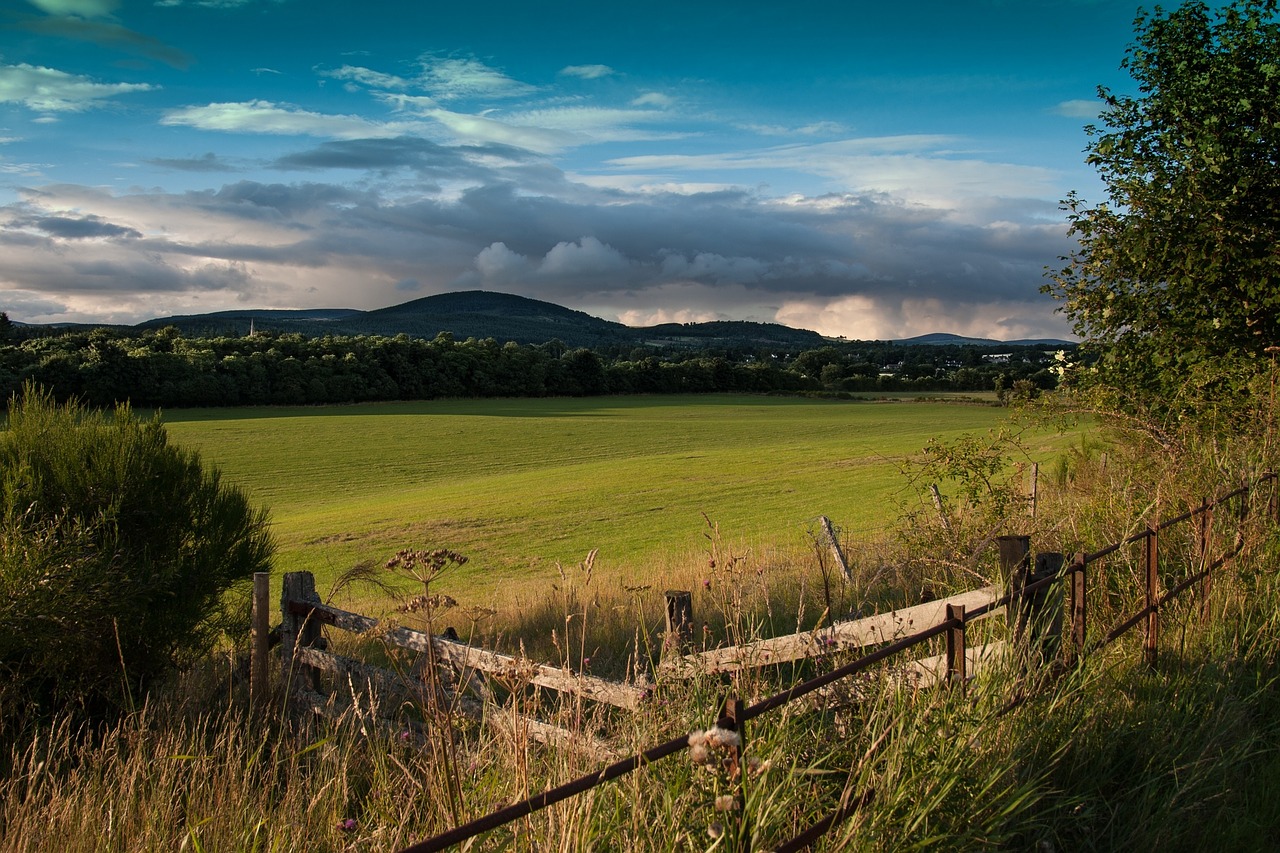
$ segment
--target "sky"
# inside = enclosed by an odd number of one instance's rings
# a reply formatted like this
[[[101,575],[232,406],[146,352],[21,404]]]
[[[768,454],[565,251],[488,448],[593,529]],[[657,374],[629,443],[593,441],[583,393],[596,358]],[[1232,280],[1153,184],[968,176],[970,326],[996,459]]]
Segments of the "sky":
[[[1085,126],[1098,115],[1097,86],[1133,91],[1121,64],[1139,5],[1119,0],[957,0],[623,3],[396,0],[0,0],[0,309],[22,322],[137,322],[155,317],[245,308],[377,308],[449,291],[485,289],[545,300],[632,325],[729,319],[776,322],[852,339],[889,339],[939,332],[997,338],[1070,337],[1068,322],[1039,288],[1070,247],[1060,201],[1070,190],[1100,201],[1105,190],[1084,160]]]

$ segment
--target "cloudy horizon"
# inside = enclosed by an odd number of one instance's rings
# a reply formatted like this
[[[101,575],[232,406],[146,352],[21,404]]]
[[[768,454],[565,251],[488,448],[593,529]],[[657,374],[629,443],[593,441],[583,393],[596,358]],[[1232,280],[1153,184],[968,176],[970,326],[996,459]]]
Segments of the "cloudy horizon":
[[[888,339],[938,332],[993,338],[1069,337],[1068,325],[1038,288],[1069,246],[1059,200],[1074,189],[1095,200],[1102,190],[1083,163],[1084,125],[1097,110],[1096,85],[1125,86],[1119,67],[1137,5],[1100,0],[956,4],[919,0],[897,9],[869,3],[650,5],[635,9],[566,2],[550,13],[505,1],[472,10],[390,2],[371,14],[335,0],[29,0],[0,16],[0,306],[18,322],[136,322],[155,317],[241,308],[378,308],[437,293],[484,288],[545,300],[631,325],[728,319],[776,322],[847,338]]]

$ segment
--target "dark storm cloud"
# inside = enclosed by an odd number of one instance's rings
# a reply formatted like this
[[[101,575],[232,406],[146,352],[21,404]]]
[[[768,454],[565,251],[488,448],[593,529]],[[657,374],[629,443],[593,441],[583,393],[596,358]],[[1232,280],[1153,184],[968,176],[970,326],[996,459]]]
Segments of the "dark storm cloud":
[[[471,153],[414,139],[330,143],[293,157],[318,168],[360,168],[368,179],[360,185],[239,181],[204,191],[107,196],[101,191],[78,190],[74,204],[82,210],[126,206],[129,218],[152,237],[92,215],[75,219],[41,208],[58,203],[52,195],[31,193],[17,220],[39,227],[52,240],[110,237],[117,254],[94,266],[91,258],[64,256],[54,245],[27,253],[33,283],[70,275],[85,289],[260,292],[267,282],[296,281],[295,288],[273,302],[371,308],[403,301],[404,295],[483,287],[602,310],[660,309],[770,319],[768,307],[801,303],[809,314],[844,300],[866,300],[887,323],[907,323],[911,302],[929,302],[938,316],[985,317],[987,328],[1053,329],[1052,306],[1038,292],[1045,264],[1066,253],[1068,240],[1051,204],[1028,200],[1000,200],[980,216],[961,218],[955,213],[873,192],[780,200],[735,190],[691,194],[592,187],[547,169],[545,191],[533,192],[526,183],[500,179],[513,160],[516,168],[543,168],[539,161],[487,150],[488,162],[474,162]],[[448,193],[370,177],[370,163],[426,171],[456,184]],[[0,273],[19,281],[17,273],[0,261]]]
[[[48,234],[65,239],[119,238],[139,238],[143,236],[140,232],[133,228],[117,225],[106,221],[99,217],[91,215],[83,217],[47,216],[32,220],[30,224]]]
[[[367,203],[372,197],[369,193],[331,184],[311,183],[290,185],[273,183],[269,184],[246,180],[224,186],[218,190],[191,192],[186,195],[196,206],[238,218],[272,220],[301,228],[306,227],[303,215],[333,205],[353,205]]]
[[[425,139],[407,136],[387,139],[361,139],[326,142],[312,149],[283,156],[272,163],[273,167],[282,170],[355,169],[379,172],[402,168],[451,176],[472,176],[476,174],[475,157],[488,157],[511,163],[522,163],[532,159],[528,151],[514,147],[499,145],[471,146],[444,146]]]

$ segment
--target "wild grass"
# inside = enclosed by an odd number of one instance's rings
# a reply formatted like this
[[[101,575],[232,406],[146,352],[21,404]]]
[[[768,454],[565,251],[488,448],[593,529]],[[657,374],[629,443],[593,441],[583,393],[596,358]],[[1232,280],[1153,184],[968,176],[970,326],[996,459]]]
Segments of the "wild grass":
[[[1249,515],[1216,514],[1216,546],[1242,544],[1240,555],[1215,579],[1207,622],[1194,591],[1163,611],[1159,663],[1147,668],[1136,631],[1065,669],[1028,669],[1013,657],[960,689],[910,689],[887,662],[816,701],[790,704],[747,724],[741,776],[719,763],[697,764],[684,752],[482,836],[469,850],[768,850],[845,804],[853,814],[815,845],[818,850],[974,849],[1266,849],[1280,824],[1280,693],[1280,572],[1280,537],[1266,512],[1266,494],[1254,494]],[[585,737],[604,737],[623,755],[711,726],[721,701],[730,689],[751,701],[841,661],[829,660],[742,675],[735,683],[713,674],[655,685],[654,701],[635,716],[541,693],[511,677],[505,705],[487,704],[482,718],[439,725],[425,696],[410,701],[415,713],[389,728],[376,724],[367,697],[334,720],[287,714],[281,696],[261,715],[250,714],[229,660],[191,674],[112,726],[87,733],[50,721],[4,732],[0,768],[0,850],[392,850],[601,767],[600,758],[535,743],[514,713],[530,713]],[[646,671],[660,653],[663,588],[692,589],[700,643],[715,645],[777,634],[996,578],[987,514],[951,493],[944,504],[947,526],[926,496],[908,510],[910,525],[897,536],[842,540],[853,564],[853,582],[840,576],[819,540],[781,549],[701,518],[698,547],[649,563],[643,578],[608,573],[585,556],[562,562],[542,597],[525,588],[495,597],[486,613],[466,605],[431,615],[490,645],[620,679]],[[1047,478],[1036,514],[1016,501],[1005,519],[1043,548],[1094,549],[1152,518],[1147,486],[1160,491],[1160,515],[1173,514],[1235,481],[1158,471],[1114,445],[1070,452],[1061,477]],[[1091,572],[1091,641],[1140,604],[1136,551],[1121,549]],[[1193,539],[1171,531],[1161,539],[1166,587],[1193,569]],[[980,623],[991,639],[1004,636],[1001,620]]]

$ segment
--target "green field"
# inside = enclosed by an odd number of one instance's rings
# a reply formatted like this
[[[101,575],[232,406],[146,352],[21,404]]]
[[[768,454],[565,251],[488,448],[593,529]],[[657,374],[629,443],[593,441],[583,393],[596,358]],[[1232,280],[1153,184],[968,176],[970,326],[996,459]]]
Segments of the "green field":
[[[555,562],[573,564],[598,547],[601,571],[639,573],[649,560],[705,550],[706,514],[731,539],[800,546],[814,518],[824,513],[851,532],[872,532],[891,525],[906,483],[898,468],[904,457],[920,450],[930,438],[985,431],[1007,416],[1002,408],[933,402],[820,401],[745,396],[436,401],[315,408],[274,408],[165,411],[163,418],[174,441],[195,448],[273,513],[280,571],[309,569],[323,580],[361,560],[382,561],[400,548],[450,547],[472,558],[457,580],[475,590],[555,575]],[[1047,457],[1064,439],[1047,435],[1036,449]]]

